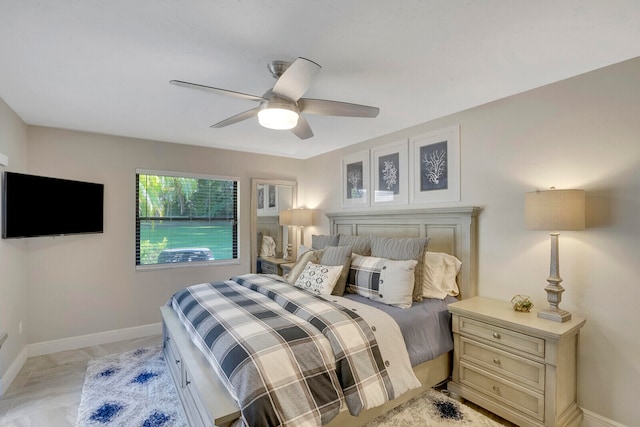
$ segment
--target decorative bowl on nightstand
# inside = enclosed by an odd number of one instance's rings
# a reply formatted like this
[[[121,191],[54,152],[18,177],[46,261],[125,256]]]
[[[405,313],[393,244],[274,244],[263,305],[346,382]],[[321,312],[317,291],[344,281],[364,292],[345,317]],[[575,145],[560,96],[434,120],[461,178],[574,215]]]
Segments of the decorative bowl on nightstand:
[[[515,295],[511,300],[511,302],[515,311],[528,313],[533,308],[533,304],[528,296],[520,295]]]

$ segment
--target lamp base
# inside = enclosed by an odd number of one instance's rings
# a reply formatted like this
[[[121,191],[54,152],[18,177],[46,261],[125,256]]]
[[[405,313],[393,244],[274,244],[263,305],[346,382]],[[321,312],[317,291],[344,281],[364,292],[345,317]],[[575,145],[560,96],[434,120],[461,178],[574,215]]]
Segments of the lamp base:
[[[292,259],[292,249],[291,244],[286,244],[284,248],[283,259],[283,260],[287,261],[291,261]]]
[[[538,312],[538,317],[558,322],[565,322],[571,319],[571,313],[565,310],[559,308],[559,307],[564,289],[561,285],[562,280],[559,275],[558,236],[559,238],[559,233],[555,232],[550,233],[551,242],[550,274],[547,280],[548,284],[545,288],[545,292],[547,293],[547,300],[549,303],[549,308]]]
[[[558,322],[562,323],[570,320],[572,315],[568,311],[560,309],[555,310],[553,309],[549,309],[547,310],[539,311],[537,315],[538,317]]]

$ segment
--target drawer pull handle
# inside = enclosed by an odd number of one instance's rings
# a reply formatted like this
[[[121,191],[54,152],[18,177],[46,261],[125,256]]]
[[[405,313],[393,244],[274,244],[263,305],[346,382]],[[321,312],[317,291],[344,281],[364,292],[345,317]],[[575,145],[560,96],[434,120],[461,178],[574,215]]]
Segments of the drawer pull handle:
[[[498,386],[493,386],[492,388],[494,392],[499,393],[499,389],[500,390]]]
[[[180,360],[176,359],[175,362],[176,364],[180,364]]]
[[[186,380],[185,386],[186,384],[186,386],[190,385],[191,381],[190,380]]]
[[[494,332],[493,334],[493,338],[497,339],[501,339],[501,335],[497,332]]]
[[[500,365],[500,360],[498,358],[494,358],[493,361],[494,364],[499,365]]]

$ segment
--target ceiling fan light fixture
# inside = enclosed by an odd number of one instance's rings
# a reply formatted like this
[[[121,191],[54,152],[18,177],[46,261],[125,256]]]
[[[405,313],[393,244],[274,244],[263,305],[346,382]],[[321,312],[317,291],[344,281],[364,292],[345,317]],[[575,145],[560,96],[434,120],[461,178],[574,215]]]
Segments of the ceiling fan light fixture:
[[[261,126],[271,129],[282,130],[294,129],[298,123],[299,113],[294,104],[284,102],[270,101],[262,104],[258,112],[258,120]]]

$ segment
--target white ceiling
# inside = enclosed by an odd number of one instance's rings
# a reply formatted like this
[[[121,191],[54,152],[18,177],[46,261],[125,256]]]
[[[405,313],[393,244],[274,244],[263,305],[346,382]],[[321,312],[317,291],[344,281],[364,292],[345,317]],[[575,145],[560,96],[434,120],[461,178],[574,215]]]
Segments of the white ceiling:
[[[0,97],[28,124],[293,157],[306,158],[382,135],[452,113],[640,55],[640,1],[600,0],[227,0],[0,0]],[[179,79],[261,96],[275,82],[265,67],[271,59],[292,60],[301,55],[324,67],[305,96],[378,106],[382,112],[374,119],[306,116],[316,136],[302,142],[289,132],[261,128],[255,118],[218,130],[208,126],[257,105],[253,102],[170,85],[168,80]]]

